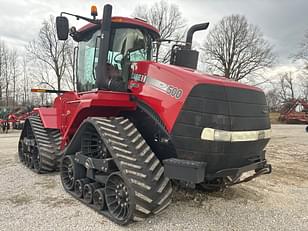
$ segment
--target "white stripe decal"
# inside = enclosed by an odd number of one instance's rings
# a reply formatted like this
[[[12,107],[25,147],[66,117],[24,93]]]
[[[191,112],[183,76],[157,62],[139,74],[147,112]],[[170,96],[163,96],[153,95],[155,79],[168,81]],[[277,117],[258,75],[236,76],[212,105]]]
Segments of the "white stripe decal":
[[[201,139],[203,140],[216,141],[237,142],[250,141],[255,141],[265,139],[269,139],[271,136],[271,129],[263,130],[243,131],[228,131],[210,128],[204,128],[202,131],[201,135]]]

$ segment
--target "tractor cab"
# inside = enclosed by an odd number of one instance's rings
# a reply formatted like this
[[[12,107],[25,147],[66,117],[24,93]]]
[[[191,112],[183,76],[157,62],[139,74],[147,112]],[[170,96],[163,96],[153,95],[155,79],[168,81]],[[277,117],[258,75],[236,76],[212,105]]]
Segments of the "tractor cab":
[[[82,92],[89,91],[93,89],[97,89],[117,91],[127,91],[127,86],[129,78],[131,65],[134,62],[152,60],[153,54],[153,42],[160,37],[159,32],[153,27],[142,20],[123,17],[111,17],[112,7],[108,5],[104,9],[103,19],[99,20],[95,19],[97,13],[91,12],[93,19],[88,18],[63,12],[61,14],[56,20],[58,37],[61,40],[66,40],[69,33],[76,42],[78,42],[77,62],[75,66],[77,78],[77,91]],[[84,19],[90,23],[78,30],[74,27],[68,29],[68,20],[62,14],[66,14],[74,16],[78,19]]]
[[[134,62],[141,61],[152,60],[153,46],[152,48],[153,41],[157,39],[159,35],[156,31],[152,31],[142,25],[134,24],[134,20],[121,17],[114,17],[112,21],[108,53],[106,63],[106,76],[108,89],[122,91],[126,91],[130,72],[130,64]],[[78,62],[77,60],[78,91],[88,91],[95,88],[96,80],[97,76],[95,71],[99,60],[99,41],[101,33],[98,26],[89,27],[87,26],[81,29],[72,36],[78,43]],[[136,19],[137,22],[140,21]]]

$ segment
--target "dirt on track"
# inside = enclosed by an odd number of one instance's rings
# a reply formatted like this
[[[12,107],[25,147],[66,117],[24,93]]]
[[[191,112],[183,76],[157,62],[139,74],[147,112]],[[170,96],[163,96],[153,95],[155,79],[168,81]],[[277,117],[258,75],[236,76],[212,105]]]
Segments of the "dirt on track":
[[[176,189],[173,194],[173,203],[161,214],[151,217],[143,222],[134,223],[126,227],[120,227],[72,198],[62,188],[58,174],[38,175],[30,171],[17,161],[17,145],[20,132],[12,131],[8,134],[0,134],[0,230],[113,230],[257,230],[308,230],[308,133],[305,133],[305,125],[273,125],[273,131],[272,138],[267,148],[267,159],[273,166],[273,174],[262,176],[250,182],[229,188],[222,192],[207,193],[185,189]]]

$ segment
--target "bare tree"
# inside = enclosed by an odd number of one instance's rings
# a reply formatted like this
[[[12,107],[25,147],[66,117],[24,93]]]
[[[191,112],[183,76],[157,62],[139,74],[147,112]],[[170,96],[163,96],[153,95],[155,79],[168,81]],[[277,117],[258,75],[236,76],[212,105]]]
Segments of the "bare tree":
[[[17,100],[17,96],[16,91],[17,86],[18,70],[18,60],[17,62],[18,56],[17,51],[14,49],[12,49],[10,53],[10,59],[11,77],[13,86],[12,93],[13,96],[12,97],[13,108],[15,108]]]
[[[300,60],[304,62],[303,69],[303,70],[307,76],[308,74],[308,30],[307,30],[304,36],[304,38],[300,44],[299,50],[297,54],[294,56],[295,60]]]
[[[308,77],[304,78],[303,76],[302,78],[299,82],[298,80],[300,86],[301,94],[301,98],[307,101],[308,99]]]
[[[169,3],[164,0],[154,3],[150,6],[144,5],[140,5],[135,8],[132,15],[139,18],[146,20],[150,24],[157,28],[160,31],[161,39],[166,40],[179,40],[183,38],[184,34],[183,32],[185,27],[185,21],[179,8],[176,4]],[[169,61],[170,55],[170,48],[166,49],[160,49],[160,53],[159,58],[161,62],[165,62]]]
[[[266,93],[265,97],[266,96],[267,103],[269,108],[271,112],[275,112],[279,110],[280,109],[281,101],[279,93],[277,89],[278,88],[274,88],[270,90]]]
[[[64,78],[65,83],[68,88],[69,89],[75,91],[76,89],[76,79],[74,67],[75,64],[74,59],[75,58],[74,53],[74,45],[72,41],[71,40],[68,44],[68,48],[66,53],[67,63],[67,67],[66,72]]]
[[[4,43],[3,52],[3,68],[2,72],[3,76],[4,84],[3,83],[5,94],[5,105],[8,106],[9,106],[9,89],[11,78],[11,74],[10,57],[10,52],[6,45]]]
[[[5,98],[5,105],[8,107],[10,103],[14,107],[16,103],[16,88],[18,73],[18,60],[17,62],[18,56],[17,51],[14,49],[10,49],[6,44],[4,41],[0,41],[0,102],[2,99],[2,90],[4,90]]]
[[[239,15],[232,15],[223,18],[211,29],[203,46],[204,55],[203,58],[203,62],[207,64],[208,70],[222,74],[226,77],[238,81],[264,68],[271,66],[275,58],[272,52],[272,48],[264,38],[259,28],[253,25],[248,23],[246,17]]]
[[[52,89],[55,90],[56,88],[57,82],[51,75],[53,72],[46,63],[38,62],[35,66],[35,67],[30,68],[30,73],[31,71],[30,77],[32,81],[32,84],[34,88]],[[41,93],[39,94],[34,94],[36,98],[36,102],[40,104],[41,105],[48,105],[49,103],[52,99],[52,95],[49,93]]]
[[[4,42],[0,40],[0,104],[2,101],[2,92],[4,81],[4,54],[5,46]]]
[[[27,50],[32,57],[39,62],[45,63],[54,73],[57,78],[57,86],[58,90],[61,90],[61,81],[67,68],[67,62],[66,55],[69,48],[68,44],[68,40],[63,42],[58,40],[56,32],[55,20],[53,16],[49,16],[49,20],[44,20],[43,25],[41,29],[37,38],[29,43]]]
[[[30,98],[29,97],[29,90],[30,92],[29,84],[28,67],[28,61],[26,56],[25,54],[22,58],[21,66],[22,74],[22,85],[21,85],[23,96],[22,95],[23,100],[22,101],[25,106],[28,101],[29,103]]]
[[[51,77],[50,73],[52,72],[49,68],[49,67],[46,63],[38,62],[35,66],[30,69],[31,73],[30,75],[32,80],[33,80],[33,85],[35,86],[39,86],[39,85],[54,89],[56,89],[56,87],[55,87],[57,83],[54,78]]]
[[[287,102],[296,98],[295,91],[295,78],[294,78],[292,73],[290,72],[286,73],[284,73],[280,75],[279,84],[279,95],[282,102],[283,103]]]

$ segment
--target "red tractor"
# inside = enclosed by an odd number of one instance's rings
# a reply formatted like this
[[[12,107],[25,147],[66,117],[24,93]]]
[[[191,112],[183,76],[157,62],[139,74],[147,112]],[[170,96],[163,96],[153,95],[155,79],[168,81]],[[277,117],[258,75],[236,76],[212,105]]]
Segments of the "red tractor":
[[[191,49],[192,36],[195,31],[207,29],[208,23],[195,25],[189,29],[185,44],[173,46],[170,64],[163,64],[153,61],[153,44],[159,42],[160,35],[156,29],[142,20],[122,17],[112,17],[112,6],[105,5],[102,21],[95,19],[96,13],[92,13],[93,19],[62,12],[56,20],[58,38],[65,41],[69,34],[78,42],[76,71],[78,92],[60,91],[52,107],[35,109],[36,114],[27,119],[19,141],[19,155],[21,162],[37,173],[43,173],[59,170],[64,189],[74,197],[122,226],[132,221],[142,220],[152,214],[157,214],[170,204],[172,191],[171,180],[211,190],[215,190],[252,179],[257,176],[271,172],[271,166],[266,162],[264,149],[270,138],[270,122],[264,93],[260,89],[235,82],[222,77],[213,76],[196,71],[198,52]],[[74,28],[68,29],[68,21],[64,13],[90,22],[78,31]],[[249,178],[240,179],[241,174],[249,171],[255,172]]]

